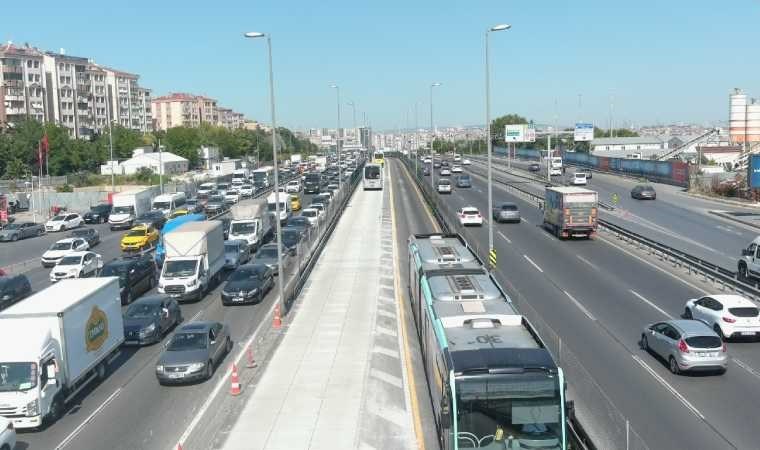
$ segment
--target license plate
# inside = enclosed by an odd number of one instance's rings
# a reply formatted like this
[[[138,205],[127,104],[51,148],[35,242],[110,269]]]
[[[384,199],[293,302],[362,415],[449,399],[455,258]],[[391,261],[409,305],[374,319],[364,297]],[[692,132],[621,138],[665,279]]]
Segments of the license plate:
[[[170,294],[170,297],[173,298],[177,298],[181,296],[180,294]]]
[[[243,302],[245,300],[244,297],[236,297],[232,299],[234,300],[232,301],[237,302]]]
[[[185,374],[183,373],[185,372],[176,372],[172,373],[168,373],[168,377],[171,378],[175,379],[179,378],[183,378]]]
[[[754,336],[755,334],[755,332],[747,331],[743,331],[745,332],[741,332],[741,335],[746,336]]]
[[[704,357],[715,357],[717,356],[717,352],[701,352],[700,351],[699,356]]]

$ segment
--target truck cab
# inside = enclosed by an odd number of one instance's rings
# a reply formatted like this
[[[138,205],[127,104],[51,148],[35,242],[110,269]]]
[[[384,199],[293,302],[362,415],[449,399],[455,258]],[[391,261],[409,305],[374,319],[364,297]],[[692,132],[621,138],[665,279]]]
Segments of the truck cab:
[[[738,273],[740,277],[745,280],[755,279],[756,280],[760,279],[760,236],[758,236],[749,244],[747,248],[742,249],[741,257],[738,262]]]

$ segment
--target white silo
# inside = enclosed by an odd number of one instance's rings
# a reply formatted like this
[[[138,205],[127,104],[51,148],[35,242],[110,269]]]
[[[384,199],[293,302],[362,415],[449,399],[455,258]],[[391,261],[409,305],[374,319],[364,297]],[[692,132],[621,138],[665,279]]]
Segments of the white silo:
[[[747,141],[752,144],[760,142],[760,102],[756,99],[752,99],[750,103],[747,105],[746,124],[746,133]]]
[[[747,139],[747,114],[748,96],[739,89],[737,87],[730,96],[729,125],[729,133],[730,141],[735,144],[745,143]]]

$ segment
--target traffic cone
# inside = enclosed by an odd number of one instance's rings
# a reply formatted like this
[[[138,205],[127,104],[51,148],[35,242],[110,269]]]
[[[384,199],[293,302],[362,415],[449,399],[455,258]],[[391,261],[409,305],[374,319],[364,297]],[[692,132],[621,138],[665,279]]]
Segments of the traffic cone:
[[[253,351],[250,345],[248,346],[247,355],[247,362],[246,367],[249,368],[255,368],[257,364],[256,363],[253,356]]]
[[[175,450],[183,450],[183,448],[181,444],[182,443],[178,443],[177,445],[177,449]]]
[[[238,396],[241,392],[241,388],[239,380],[238,371],[236,365],[232,363],[231,386],[230,394],[233,396]]]
[[[275,308],[273,320],[273,327],[276,329],[280,329],[282,325],[280,307],[278,304]]]

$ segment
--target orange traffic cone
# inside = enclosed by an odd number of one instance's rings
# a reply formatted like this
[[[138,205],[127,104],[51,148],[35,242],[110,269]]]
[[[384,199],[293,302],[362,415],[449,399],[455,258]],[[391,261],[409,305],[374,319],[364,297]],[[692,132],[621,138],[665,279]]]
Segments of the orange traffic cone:
[[[177,445],[177,449],[175,450],[183,450],[183,448],[181,444],[182,443],[178,443]]]
[[[280,307],[278,304],[275,308],[273,320],[273,327],[276,329],[280,329],[282,325]]]
[[[236,365],[232,363],[231,385],[230,394],[235,397],[241,393],[241,388],[239,380],[238,371]]]
[[[249,368],[255,368],[257,364],[256,363],[253,356],[253,351],[251,346],[249,345],[247,352],[247,362],[246,367]]]

